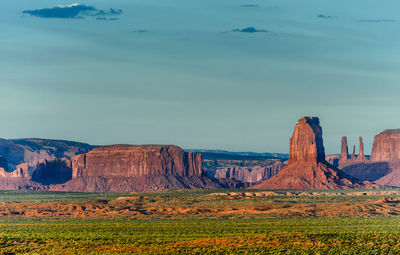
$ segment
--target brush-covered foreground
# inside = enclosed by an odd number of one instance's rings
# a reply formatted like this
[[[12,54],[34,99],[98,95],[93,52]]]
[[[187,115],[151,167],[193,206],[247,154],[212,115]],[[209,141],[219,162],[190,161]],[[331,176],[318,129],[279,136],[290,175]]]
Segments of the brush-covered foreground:
[[[0,192],[0,254],[194,254],[400,254],[400,248],[400,195],[400,190],[342,191],[259,191],[245,192],[236,191],[180,191],[126,194],[116,193],[103,194],[30,192]]]

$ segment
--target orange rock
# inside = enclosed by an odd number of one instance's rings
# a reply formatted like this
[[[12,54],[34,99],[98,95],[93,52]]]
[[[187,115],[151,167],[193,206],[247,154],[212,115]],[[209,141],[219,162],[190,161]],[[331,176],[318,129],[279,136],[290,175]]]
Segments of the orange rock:
[[[316,117],[304,117],[299,119],[290,142],[289,162],[287,167],[283,168],[278,174],[258,185],[253,186],[253,188],[260,189],[340,189],[372,187],[373,185],[367,182],[362,182],[354,178],[347,175],[334,167],[325,161],[325,153],[322,136],[322,130],[319,124],[319,119]]]

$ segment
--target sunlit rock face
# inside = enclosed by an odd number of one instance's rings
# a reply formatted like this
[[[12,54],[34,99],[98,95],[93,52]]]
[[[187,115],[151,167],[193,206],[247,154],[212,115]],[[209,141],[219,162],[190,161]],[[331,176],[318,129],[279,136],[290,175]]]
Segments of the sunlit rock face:
[[[387,130],[375,136],[374,140],[373,149],[371,155],[371,161],[378,162],[392,162],[400,160],[400,129],[393,129],[391,130]]]
[[[326,162],[322,136],[322,129],[319,124],[319,119],[316,117],[303,117],[298,121],[290,141],[288,166],[282,169],[278,174],[258,185],[253,186],[254,188],[271,189],[337,189],[360,188],[367,187],[370,183],[360,181],[347,175]]]
[[[197,154],[190,152],[185,152],[179,147],[171,145],[145,145],[141,146],[129,145],[114,145],[96,148],[88,153],[72,157],[72,178],[95,176],[102,176],[135,177],[150,176],[154,175],[177,176],[185,177],[188,176],[202,176],[202,163],[201,154]]]

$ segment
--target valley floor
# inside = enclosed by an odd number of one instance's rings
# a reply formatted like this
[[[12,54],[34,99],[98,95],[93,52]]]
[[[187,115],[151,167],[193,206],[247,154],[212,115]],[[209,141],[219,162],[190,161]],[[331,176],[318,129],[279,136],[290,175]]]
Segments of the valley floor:
[[[238,190],[220,191],[177,191],[146,193],[107,193],[18,192],[14,191],[0,192],[0,254],[251,254],[400,254],[400,190],[342,191],[245,191]]]

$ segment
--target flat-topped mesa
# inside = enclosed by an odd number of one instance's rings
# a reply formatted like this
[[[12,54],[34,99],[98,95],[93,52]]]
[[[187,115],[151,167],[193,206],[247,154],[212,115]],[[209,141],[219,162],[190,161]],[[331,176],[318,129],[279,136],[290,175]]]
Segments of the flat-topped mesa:
[[[319,118],[315,117],[301,117],[296,125],[292,138],[290,139],[289,156],[289,164],[297,162],[313,162],[311,163],[325,162],[325,151],[323,145],[322,130],[319,124]]]
[[[72,179],[83,177],[96,177],[100,176],[109,177],[139,177],[160,175],[165,176],[178,176],[183,177],[198,176],[202,176],[202,161],[201,154],[197,154],[190,152],[185,152],[179,147],[171,145],[113,145],[96,148],[86,154],[82,154],[72,158]]]
[[[371,161],[376,162],[392,162],[400,160],[400,129],[393,129],[391,130],[386,130],[376,136],[375,135],[373,147],[371,155]]]

